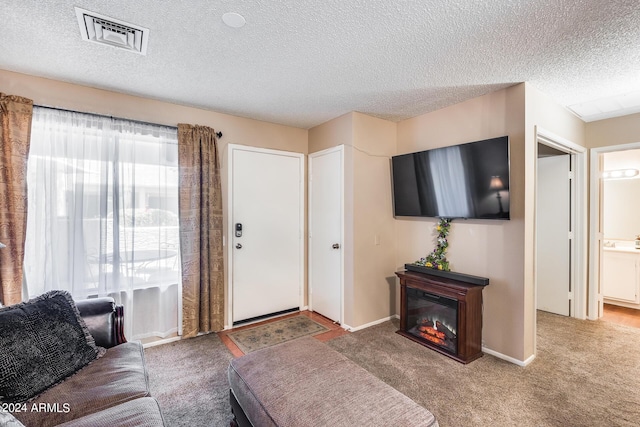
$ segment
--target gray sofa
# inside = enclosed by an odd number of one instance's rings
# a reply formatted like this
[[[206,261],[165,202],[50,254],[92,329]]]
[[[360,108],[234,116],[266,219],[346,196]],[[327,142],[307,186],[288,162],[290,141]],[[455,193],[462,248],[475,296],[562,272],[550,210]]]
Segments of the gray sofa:
[[[432,413],[330,347],[312,337],[305,337],[253,352],[231,361],[228,370],[231,404],[234,417],[231,425],[245,427],[353,426],[382,427],[394,426],[437,427],[438,423]]]
[[[12,411],[14,417],[28,427],[69,426],[114,427],[165,426],[157,401],[150,394],[147,374],[142,345],[138,342],[126,342],[122,333],[122,307],[116,307],[113,298],[98,298],[78,301],[76,305],[97,346],[107,348],[106,353],[60,383],[45,391],[32,400],[25,402],[20,411]]]

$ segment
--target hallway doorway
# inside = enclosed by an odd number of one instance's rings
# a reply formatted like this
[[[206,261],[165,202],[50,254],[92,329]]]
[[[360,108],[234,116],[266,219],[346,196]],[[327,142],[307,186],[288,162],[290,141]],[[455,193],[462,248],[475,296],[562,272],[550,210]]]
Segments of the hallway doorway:
[[[537,127],[536,162],[536,247],[535,265],[536,277],[535,294],[536,308],[558,314],[584,319],[587,315],[587,195],[586,187],[587,174],[586,148]]]
[[[621,145],[591,149],[591,198],[590,214],[591,220],[590,239],[589,303],[590,319],[607,318],[618,315],[621,310],[633,315],[640,315],[640,284],[638,251],[634,246],[635,237],[640,233],[640,219],[636,214],[635,202],[640,191],[640,142]],[[626,173],[635,169],[635,175],[625,176]]]

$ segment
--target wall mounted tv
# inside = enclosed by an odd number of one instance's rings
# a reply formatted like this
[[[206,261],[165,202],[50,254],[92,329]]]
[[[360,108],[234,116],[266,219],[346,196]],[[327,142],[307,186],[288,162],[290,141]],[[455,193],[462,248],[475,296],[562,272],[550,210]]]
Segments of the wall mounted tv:
[[[396,156],[392,157],[394,213],[395,217],[431,217],[477,219],[510,219],[509,174],[509,143],[508,136],[490,139]]]

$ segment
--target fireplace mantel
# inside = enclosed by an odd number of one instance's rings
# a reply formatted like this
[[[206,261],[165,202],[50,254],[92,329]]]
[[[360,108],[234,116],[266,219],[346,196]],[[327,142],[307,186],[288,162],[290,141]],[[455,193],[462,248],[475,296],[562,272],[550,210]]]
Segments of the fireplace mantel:
[[[400,328],[397,333],[465,364],[477,359],[483,355],[481,348],[482,336],[482,291],[484,286],[438,276],[416,272],[404,271],[395,273],[400,278],[401,294]],[[417,325],[409,325],[408,320],[411,316],[408,312],[409,308],[407,299],[409,294],[415,294],[415,291],[408,292],[408,288],[423,292],[427,295],[454,301],[457,308],[457,345],[455,351],[444,347],[417,336],[410,331]]]

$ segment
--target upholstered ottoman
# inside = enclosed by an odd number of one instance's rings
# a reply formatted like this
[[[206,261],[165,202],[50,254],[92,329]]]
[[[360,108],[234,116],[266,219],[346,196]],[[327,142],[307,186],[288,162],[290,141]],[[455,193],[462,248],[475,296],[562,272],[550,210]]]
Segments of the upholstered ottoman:
[[[250,353],[232,361],[228,369],[231,403],[237,425],[258,427],[357,426],[411,426],[434,427],[438,425],[433,414],[325,344],[311,337],[305,337]]]

